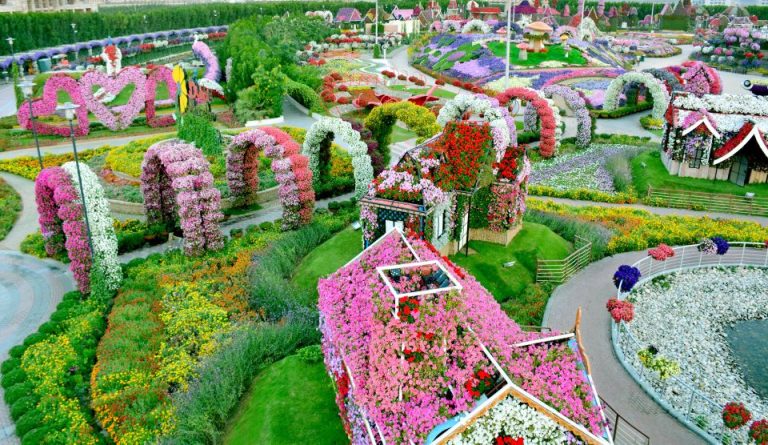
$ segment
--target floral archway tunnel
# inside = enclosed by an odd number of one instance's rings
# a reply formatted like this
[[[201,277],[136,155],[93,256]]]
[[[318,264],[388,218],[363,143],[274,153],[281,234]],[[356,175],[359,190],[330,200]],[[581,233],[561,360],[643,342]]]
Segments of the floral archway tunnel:
[[[427,108],[408,101],[403,101],[381,105],[374,108],[365,120],[365,127],[369,129],[385,157],[385,163],[389,165],[389,145],[394,124],[399,120],[417,135],[416,143],[418,144],[440,132],[441,128],[436,119],[435,115]]]
[[[551,101],[542,96],[535,90],[529,88],[516,87],[507,89],[495,97],[501,105],[506,105],[511,101],[515,99],[525,100],[535,109],[541,125],[539,151],[542,157],[548,158],[554,156],[559,145],[559,138],[561,130],[559,113],[555,111]]]
[[[90,278],[94,262],[99,268],[109,289],[114,291],[119,287],[122,277],[122,272],[117,257],[118,247],[109,205],[105,197],[103,189],[97,177],[87,165],[81,163],[80,168],[85,201],[88,213],[93,249],[93,256],[89,244],[88,235],[76,166],[74,162],[68,162],[59,167],[49,167],[39,173],[35,181],[35,193],[40,225],[45,242],[46,253],[50,256],[55,256],[66,251],[70,261],[70,266],[80,291],[86,293],[90,291]]]
[[[362,141],[359,133],[353,129],[350,123],[334,117],[324,117],[313,124],[307,132],[302,148],[302,154],[308,158],[314,185],[330,178],[330,153],[331,145],[335,137],[347,145],[347,152],[351,155],[355,181],[355,196],[358,200],[367,192],[369,183],[373,180],[373,168],[366,144]]]
[[[670,98],[665,85],[651,74],[644,72],[627,72],[614,79],[609,85],[606,91],[603,109],[607,111],[615,110],[619,105],[619,97],[627,84],[633,83],[637,83],[646,87],[653,100],[652,117],[660,120],[664,118],[664,114],[668,106]]]
[[[300,146],[286,133],[276,128],[267,127],[259,129],[251,130],[238,134],[229,145],[227,160],[227,179],[230,190],[236,203],[246,205],[255,202],[259,184],[258,172],[260,152],[272,159],[271,167],[279,186],[279,196],[283,210],[282,224],[284,229],[294,229],[311,222],[315,201],[315,195],[312,185],[313,175],[309,167],[309,159],[300,153]]]
[[[223,216],[220,211],[221,199],[220,192],[214,187],[213,176],[209,170],[210,165],[200,150],[192,145],[176,140],[167,140],[158,143],[150,147],[145,154],[142,165],[141,188],[144,199],[147,224],[162,223],[170,226],[179,223],[184,237],[184,252],[189,255],[199,255],[208,250],[215,250],[223,247],[223,239],[218,225]]]
[[[592,136],[593,123],[584,99],[576,90],[564,85],[551,85],[540,89],[546,99],[551,99],[555,96],[561,97],[567,106],[574,112],[577,125],[576,134],[576,146],[580,148],[585,148],[589,146]],[[525,109],[524,119],[526,132],[532,130],[538,123],[538,114],[534,106],[529,102]]]

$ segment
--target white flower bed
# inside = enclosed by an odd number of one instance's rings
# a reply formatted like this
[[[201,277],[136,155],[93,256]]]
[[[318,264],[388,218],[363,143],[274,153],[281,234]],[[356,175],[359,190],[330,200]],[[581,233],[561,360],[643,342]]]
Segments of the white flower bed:
[[[740,374],[724,333],[725,328],[737,321],[768,318],[768,270],[741,268],[714,268],[669,274],[635,289],[630,296],[635,305],[635,317],[628,327],[644,347],[652,345],[658,348],[660,354],[679,363],[682,371],[678,377],[693,386],[720,405],[733,401],[744,403],[758,420],[768,414],[768,403],[747,385]],[[643,379],[654,387],[665,400],[684,413],[690,402],[690,392],[678,384],[659,381],[651,370],[643,372]],[[636,352],[629,340],[622,333],[619,343],[628,361],[637,365]],[[721,425],[718,412],[705,417],[708,425]],[[700,402],[695,408],[703,406]],[[703,412],[697,409],[699,416]]]
[[[512,397],[510,395],[470,426],[456,438],[450,441],[449,445],[485,445],[495,443],[495,438],[503,433],[514,438],[523,437],[525,445],[546,445],[566,443],[567,439],[565,430],[552,420],[534,409]]]

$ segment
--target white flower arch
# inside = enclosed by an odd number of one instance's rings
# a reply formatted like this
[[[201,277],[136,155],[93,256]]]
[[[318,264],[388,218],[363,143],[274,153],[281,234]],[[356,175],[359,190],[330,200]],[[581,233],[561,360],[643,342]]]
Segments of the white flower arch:
[[[486,34],[490,33],[490,26],[482,20],[477,19],[473,19],[466,23],[463,27],[461,32],[464,34],[475,33],[479,33]]]
[[[616,109],[618,105],[619,96],[627,83],[640,83],[646,86],[653,99],[653,107],[652,116],[657,119],[663,119],[670,100],[669,95],[664,84],[652,75],[645,72],[627,72],[612,80],[605,93],[604,110],[608,111]]]
[[[373,180],[373,169],[367,145],[361,141],[360,134],[352,128],[350,123],[334,117],[324,117],[313,124],[307,132],[302,148],[302,152],[309,160],[309,167],[313,174],[314,181],[320,181],[319,162],[319,155],[321,144],[326,137],[330,134],[342,141],[348,146],[347,151],[351,155],[355,181],[355,196],[359,199],[367,192],[369,183]]]
[[[118,289],[122,280],[122,271],[118,259],[118,244],[114,229],[110,206],[105,196],[103,188],[96,175],[87,165],[80,163],[80,172],[89,222],[93,247],[94,265],[98,265],[105,275],[108,287],[113,291]],[[70,177],[79,196],[80,192],[76,163],[71,161],[61,165]]]

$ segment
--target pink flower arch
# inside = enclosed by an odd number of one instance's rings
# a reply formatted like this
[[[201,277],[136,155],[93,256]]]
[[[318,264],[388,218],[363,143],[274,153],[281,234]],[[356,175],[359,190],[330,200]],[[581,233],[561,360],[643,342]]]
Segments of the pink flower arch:
[[[147,220],[148,224],[159,223],[170,223],[176,221],[176,208],[184,239],[184,251],[189,255],[200,255],[206,250],[215,250],[224,246],[219,226],[222,215],[220,211],[221,199],[220,192],[214,186],[214,179],[209,170],[209,163],[200,150],[191,145],[175,140],[161,141],[150,147],[145,154],[142,166],[141,187],[144,199]]]
[[[496,98],[501,105],[506,105],[510,100],[517,99],[521,99],[530,103],[536,111],[541,123],[541,136],[539,150],[541,155],[547,158],[551,157],[555,154],[556,144],[555,131],[556,133],[556,119],[553,110],[547,101],[538,94],[534,89],[517,87],[508,89],[496,96]]]
[[[168,67],[162,66],[158,66],[150,71],[147,75],[146,85],[145,112],[147,124],[152,127],[165,127],[175,124],[175,119],[172,113],[160,116],[156,116],[156,105],[171,104],[175,102],[177,93],[177,85],[172,76],[172,72]],[[168,99],[156,101],[157,87],[159,83],[165,83],[168,93]]]
[[[57,166],[44,169],[39,173],[35,181],[36,203],[39,215],[38,219],[45,242],[45,248],[48,256],[54,256],[66,250],[71,263],[70,268],[81,292],[86,293],[90,291],[90,270],[92,265],[91,254],[83,212],[82,202],[68,173],[62,168]]]
[[[260,129],[250,130],[237,135],[229,146],[227,160],[227,181],[233,197],[242,204],[249,204],[255,202],[258,185],[259,153],[263,151],[266,156],[272,159],[272,168],[279,186],[278,192],[283,210],[283,229],[294,229],[311,222],[315,201],[315,195],[312,186],[312,173],[308,166],[308,158],[300,153],[301,147],[286,133],[276,128],[266,127]]]

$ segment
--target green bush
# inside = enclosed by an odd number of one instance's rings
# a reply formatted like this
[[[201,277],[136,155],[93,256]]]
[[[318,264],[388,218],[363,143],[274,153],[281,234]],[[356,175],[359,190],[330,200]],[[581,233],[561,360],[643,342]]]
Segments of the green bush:
[[[39,425],[43,423],[43,414],[36,409],[32,409],[15,421],[15,432],[18,437],[23,437],[25,436]],[[6,394],[6,401],[8,398]]]
[[[178,124],[178,137],[187,142],[192,143],[198,148],[207,156],[220,156],[222,152],[221,141],[221,136],[219,132],[208,118],[192,111],[183,114]]]
[[[38,333],[33,333],[26,337],[23,343],[24,346],[28,347],[41,341],[45,340],[49,335]],[[52,315],[52,319],[55,314],[58,314],[62,313],[59,311],[55,311]]]
[[[289,65],[283,67],[283,72],[287,77],[296,82],[309,86],[313,91],[317,92],[322,87],[322,75],[320,71],[317,67],[309,65],[298,66],[298,65],[289,64]]]
[[[27,377],[25,372],[20,368],[16,368],[7,373],[4,373],[0,381],[0,385],[3,389],[7,389],[14,385],[21,383],[25,381]]]
[[[25,397],[19,398],[16,402],[12,404],[10,408],[10,412],[11,418],[15,421],[28,412],[35,408],[39,400],[36,396],[27,396]]]
[[[38,328],[38,332],[46,335],[55,334],[59,332],[61,327],[58,323],[49,321],[44,323]]]
[[[12,229],[21,210],[21,198],[14,188],[7,184],[0,177],[0,240],[3,240]]]
[[[46,439],[48,435],[54,432],[53,428],[45,426],[30,431],[23,437],[21,441],[21,445],[38,445],[43,443],[47,443]]]
[[[20,359],[26,349],[27,348],[23,345],[16,345],[9,350],[9,355],[10,357]]]
[[[0,366],[0,373],[2,374],[6,374],[12,370],[18,368],[20,364],[20,360],[17,358],[10,357],[10,358],[3,362]]]
[[[632,114],[643,111],[650,110],[653,106],[652,102],[646,101],[638,104],[622,106],[610,111],[604,110],[597,110],[593,109],[589,111],[591,115],[597,118],[607,118],[607,119],[623,117]]]
[[[33,389],[33,386],[30,382],[27,381],[10,386],[4,393],[5,403],[10,406],[14,404],[18,400],[29,395]]]
[[[303,361],[310,364],[315,363],[319,363],[323,361],[323,353],[320,345],[312,345],[299,349],[297,352],[298,357]]]
[[[317,93],[311,87],[288,78],[286,78],[284,86],[285,90],[285,93],[295,100],[304,107],[312,111],[320,111],[322,106],[322,101]]]
[[[253,120],[261,120],[269,118],[275,118],[281,116],[283,112],[282,108],[284,91],[284,76],[276,66],[270,70],[265,70],[262,66],[258,66],[252,74],[252,80],[253,86],[243,89],[237,93],[237,99],[234,106],[237,118],[242,122],[247,122]]]
[[[20,251],[23,253],[34,256],[40,258],[47,258],[48,256],[45,249],[45,241],[40,232],[39,231],[34,233],[29,234],[25,237],[20,246]]]

